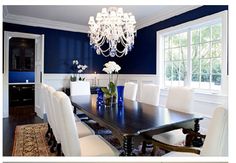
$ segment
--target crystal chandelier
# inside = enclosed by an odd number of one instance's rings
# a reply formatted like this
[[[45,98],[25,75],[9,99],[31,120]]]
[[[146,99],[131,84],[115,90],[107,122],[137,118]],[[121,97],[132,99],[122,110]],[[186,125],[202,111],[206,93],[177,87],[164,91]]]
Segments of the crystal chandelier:
[[[135,22],[135,17],[130,13],[124,13],[122,8],[118,8],[112,7],[108,9],[104,8],[103,8],[101,13],[97,13],[96,19],[96,23],[93,16],[92,15],[89,19],[88,25],[89,23],[89,29],[90,45],[93,45],[96,50],[96,53],[100,55],[101,54],[105,56],[106,57],[110,56],[113,57],[117,56],[118,57],[122,57],[123,55],[127,55],[128,51],[130,51],[132,48],[134,44],[134,37],[136,32],[135,28],[136,20]]]

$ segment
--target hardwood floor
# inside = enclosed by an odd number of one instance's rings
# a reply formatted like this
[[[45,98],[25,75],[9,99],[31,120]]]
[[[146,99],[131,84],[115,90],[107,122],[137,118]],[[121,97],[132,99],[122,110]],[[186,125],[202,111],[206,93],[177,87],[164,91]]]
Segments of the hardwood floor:
[[[3,118],[3,156],[10,156],[12,155],[12,151],[14,140],[14,135],[15,127],[18,125],[29,124],[42,123],[47,121],[45,116],[44,120],[35,115],[24,115],[20,114],[22,115],[9,116],[9,118]]]

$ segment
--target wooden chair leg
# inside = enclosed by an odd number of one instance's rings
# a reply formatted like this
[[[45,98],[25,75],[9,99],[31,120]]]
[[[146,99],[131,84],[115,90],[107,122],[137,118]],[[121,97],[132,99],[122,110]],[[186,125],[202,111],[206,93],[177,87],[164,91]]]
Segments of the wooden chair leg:
[[[146,154],[146,148],[147,142],[145,141],[143,141],[142,146],[142,151],[141,149],[142,153],[142,154]]]
[[[48,122],[48,129],[45,135],[46,138],[49,138],[50,136],[50,132],[51,128]]]
[[[57,142],[55,138],[55,136],[53,136],[53,143],[51,147],[50,148],[50,152],[52,153],[56,152],[56,148]]]
[[[51,146],[53,143],[53,138],[54,136],[52,132],[51,131],[50,137],[48,141],[48,145]]]
[[[62,156],[61,145],[59,142],[56,147],[57,149],[57,156]]]

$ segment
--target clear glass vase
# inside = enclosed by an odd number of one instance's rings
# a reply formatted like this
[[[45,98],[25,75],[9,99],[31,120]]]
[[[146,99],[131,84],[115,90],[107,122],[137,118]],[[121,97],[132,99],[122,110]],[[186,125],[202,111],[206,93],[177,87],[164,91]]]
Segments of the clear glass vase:
[[[117,103],[117,96],[110,96],[104,95],[103,98],[104,105],[106,108],[111,107]]]

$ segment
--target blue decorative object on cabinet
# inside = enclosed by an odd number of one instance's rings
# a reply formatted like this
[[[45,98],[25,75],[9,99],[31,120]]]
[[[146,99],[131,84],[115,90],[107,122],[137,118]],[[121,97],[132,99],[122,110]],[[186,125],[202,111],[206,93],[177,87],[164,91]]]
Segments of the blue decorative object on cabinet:
[[[118,100],[118,106],[123,106],[124,101],[123,98],[124,90],[124,86],[117,86],[117,90]]]

